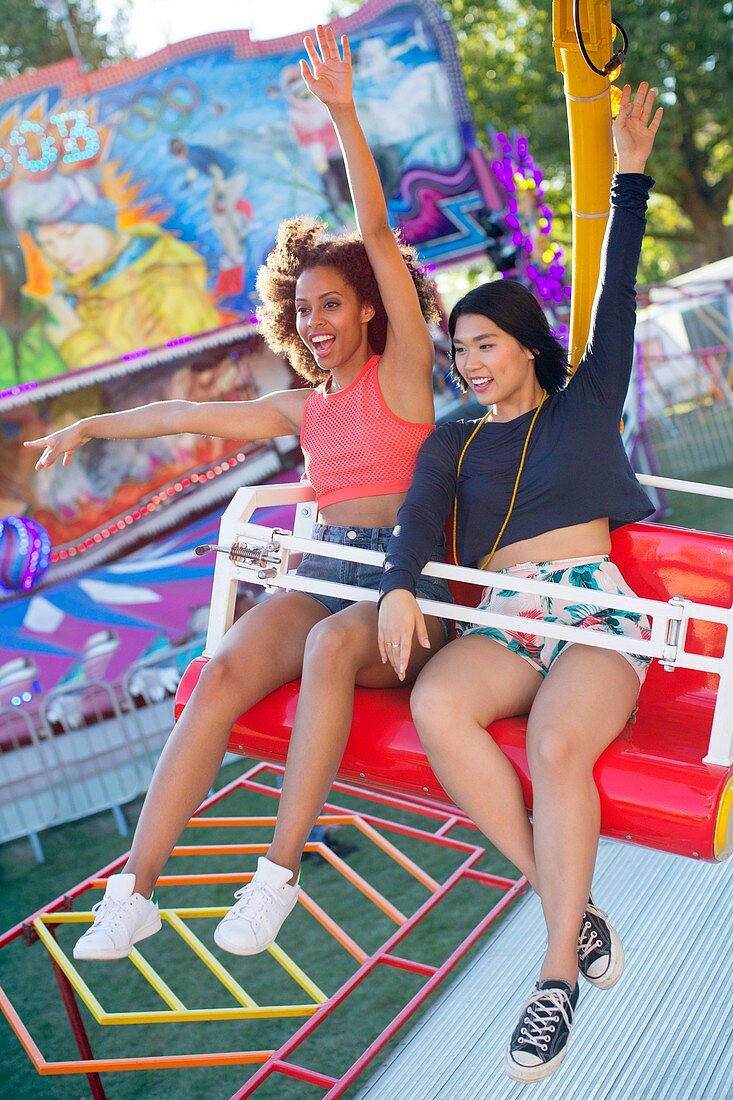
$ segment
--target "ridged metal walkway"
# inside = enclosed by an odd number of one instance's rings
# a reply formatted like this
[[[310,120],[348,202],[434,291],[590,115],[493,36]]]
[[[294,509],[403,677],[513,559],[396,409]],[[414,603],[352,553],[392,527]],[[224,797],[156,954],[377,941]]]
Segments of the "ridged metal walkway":
[[[558,1074],[531,1089],[541,1100],[726,1100],[733,1097],[733,859],[725,866],[712,866],[610,842],[602,842],[594,888],[600,905],[611,909],[625,945],[627,970],[618,988],[604,992],[583,984],[570,1051]],[[538,970],[545,940],[538,897],[532,894],[518,904],[481,953],[400,1045],[396,1052],[358,1095],[359,1100],[516,1100],[527,1087],[511,1081],[503,1071],[504,1046]]]

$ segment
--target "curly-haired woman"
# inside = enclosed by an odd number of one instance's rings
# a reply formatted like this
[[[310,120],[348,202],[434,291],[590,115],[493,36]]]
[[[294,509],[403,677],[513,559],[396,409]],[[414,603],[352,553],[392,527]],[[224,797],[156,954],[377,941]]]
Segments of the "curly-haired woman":
[[[313,537],[349,546],[384,551],[413,473],[418,449],[433,429],[432,344],[426,322],[437,314],[430,288],[412,250],[402,247],[391,232],[377,171],[354,110],[349,45],[342,37],[343,58],[331,29],[317,27],[317,44],[305,38],[309,61],[300,63],[306,86],[329,108],[345,155],[360,234],[331,237],[320,223],[304,217],[284,223],[258,282],[263,336],[274,351],[285,355],[312,387],[270,394],[255,401],[224,403],[163,402],[86,420],[31,444],[44,448],[38,467],[69,457],[91,438],[142,438],[183,431],[249,440],[300,433],[309,477],[321,514]],[[75,958],[104,959],[128,956],[134,943],[158,931],[161,922],[152,889],[179,835],[218,774],[233,721],[271,691],[300,675],[302,680],[276,828],[270,851],[215,932],[216,943],[235,954],[255,954],[269,947],[297,899],[299,866],[304,843],[332,784],[350,729],[355,683],[372,687],[397,686],[398,676],[378,655],[376,605],[288,591],[256,605],[234,624],[207,665],[162,754],[149,788],[124,873],[110,877],[94,923],[74,947]],[[305,555],[298,574],[377,587],[380,569]],[[441,622],[428,622],[407,674],[413,678],[446,637]],[[428,579],[420,592],[429,598],[448,599],[444,582]]]

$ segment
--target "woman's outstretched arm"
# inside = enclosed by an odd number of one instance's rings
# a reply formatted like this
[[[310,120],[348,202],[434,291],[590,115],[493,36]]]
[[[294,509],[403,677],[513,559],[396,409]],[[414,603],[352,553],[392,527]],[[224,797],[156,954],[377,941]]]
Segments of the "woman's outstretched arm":
[[[303,408],[309,389],[274,392],[256,400],[225,402],[194,402],[183,400],[161,401],[127,410],[84,418],[60,430],[24,443],[26,447],[35,448],[42,451],[35,469],[53,465],[60,457],[66,466],[76,450],[93,439],[142,439],[182,433],[198,434],[238,440],[264,439],[300,433]]]
[[[431,338],[422,314],[416,289],[388,220],[387,207],[376,165],[358,118],[353,98],[351,54],[347,37],[342,35],[340,50],[332,28],[319,25],[316,30],[317,45],[309,35],[304,40],[309,62],[301,61],[301,71],[307,87],[329,110],[341,145],[358,225],[379,289],[389,322],[388,349],[399,363],[402,375],[413,371],[429,377],[433,364],[433,350]]]

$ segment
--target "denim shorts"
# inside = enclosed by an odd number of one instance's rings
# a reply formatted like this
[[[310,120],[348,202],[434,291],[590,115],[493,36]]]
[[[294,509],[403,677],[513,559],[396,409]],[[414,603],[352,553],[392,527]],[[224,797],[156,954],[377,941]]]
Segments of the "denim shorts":
[[[349,561],[306,553],[295,571],[298,576],[374,589],[378,589],[382,574],[382,567],[359,562]],[[318,523],[313,526],[312,538],[316,540],[385,553],[393,531],[393,527],[346,527]],[[452,599],[447,582],[443,578],[421,576],[417,580],[416,596],[441,602],[451,603]],[[336,613],[350,606],[354,601],[334,596],[306,593],[322,604],[329,612]],[[441,560],[443,556],[443,547],[437,547],[430,560]],[[447,638],[448,624],[441,619]]]
[[[501,574],[544,582],[569,584],[588,590],[587,602],[579,597],[572,603],[550,597],[496,588],[485,589],[479,609],[520,617],[527,620],[527,631],[519,632],[477,625],[467,626],[460,632],[462,637],[476,632],[495,640],[530,663],[544,678],[558,656],[572,642],[535,634],[531,630],[533,619],[578,626],[586,630],[647,641],[650,637],[650,623],[644,614],[629,611],[600,608],[593,604],[592,591],[629,596],[634,594],[615,565],[606,557],[598,559],[568,559],[537,563],[527,563],[495,571]],[[651,661],[649,656],[627,653],[619,653],[631,665],[642,685]]]

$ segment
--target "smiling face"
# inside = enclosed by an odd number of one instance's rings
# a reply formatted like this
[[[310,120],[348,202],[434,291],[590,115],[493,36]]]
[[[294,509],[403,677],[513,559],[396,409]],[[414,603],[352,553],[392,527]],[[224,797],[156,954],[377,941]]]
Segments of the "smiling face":
[[[321,370],[330,370],[351,365],[368,357],[368,323],[374,315],[374,308],[367,303],[362,303],[353,288],[336,267],[318,266],[304,270],[297,280],[295,293],[296,325],[298,335],[313,354]]]
[[[464,379],[480,404],[488,406],[504,401],[520,400],[526,392],[530,402],[538,385],[535,374],[533,353],[512,336],[486,317],[479,314],[462,314],[457,320],[453,340],[456,369]]]
[[[77,275],[88,269],[103,265],[113,255],[116,245],[115,234],[95,222],[77,223],[62,221],[39,225],[36,231],[36,239],[41,249],[51,261],[71,275]]]

